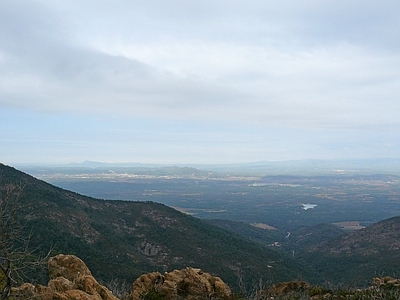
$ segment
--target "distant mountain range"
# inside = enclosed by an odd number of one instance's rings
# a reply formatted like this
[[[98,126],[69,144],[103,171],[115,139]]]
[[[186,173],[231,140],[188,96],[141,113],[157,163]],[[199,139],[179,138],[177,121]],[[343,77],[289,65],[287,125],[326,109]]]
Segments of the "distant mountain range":
[[[272,162],[268,161],[264,161],[245,163],[219,164],[155,164],[133,163],[108,163],[92,161],[85,161],[81,163],[55,164],[49,165],[32,164],[17,165],[20,169],[29,170],[49,168],[71,169],[82,168],[103,169],[118,168],[134,168],[137,170],[165,170],[169,168],[169,172],[182,168],[196,168],[198,172],[202,171],[233,175],[254,175],[258,176],[273,175],[315,175],[338,174],[356,175],[359,174],[385,174],[400,175],[400,159],[392,158],[383,158],[379,159],[358,159],[312,160],[300,160],[278,161]]]
[[[400,159],[388,158],[381,159],[362,159],[352,160],[348,159],[324,160],[300,160],[278,161],[274,162],[264,161],[250,163],[236,164],[206,165],[191,165],[200,169],[205,169],[218,172],[241,174],[264,176],[269,175],[318,175],[341,174],[353,175],[362,174],[385,174],[400,175]]]
[[[220,220],[204,221],[179,212],[172,208],[153,202],[107,201],[88,197],[56,187],[11,167],[0,164],[0,187],[9,184],[20,184],[25,186],[22,200],[25,205],[21,213],[21,218],[27,230],[33,233],[32,245],[45,252],[54,245],[54,253],[76,254],[84,260],[97,278],[104,282],[117,278],[131,282],[144,273],[152,271],[168,271],[189,266],[196,267],[220,277],[236,290],[242,278],[249,287],[262,280],[268,283],[300,279],[315,283],[333,282],[355,286],[368,284],[372,277],[387,275],[396,276],[400,266],[400,217],[388,219],[348,234],[334,225],[323,224],[291,232],[269,231],[243,223]]]

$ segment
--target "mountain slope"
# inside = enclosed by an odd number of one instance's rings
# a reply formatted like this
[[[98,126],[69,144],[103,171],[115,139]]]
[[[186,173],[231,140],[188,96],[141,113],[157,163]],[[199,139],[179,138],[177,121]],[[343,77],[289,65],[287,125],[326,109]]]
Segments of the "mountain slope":
[[[276,229],[264,229],[256,226],[257,224],[252,225],[244,222],[228,220],[218,219],[204,219],[204,221],[212,225],[217,226],[231,232],[233,232],[242,236],[266,246],[276,243],[281,243],[285,240],[286,232]]]
[[[277,249],[292,256],[299,262],[316,272],[324,283],[331,283],[349,286],[365,286],[369,285],[373,277],[392,276],[397,277],[400,269],[400,217],[395,217],[374,224],[364,229],[349,233],[332,224],[321,224],[296,230],[283,237],[282,233],[255,228],[245,223],[222,220],[209,220],[208,222],[247,237],[262,244],[271,244],[273,240],[279,242]]]
[[[25,186],[22,201],[25,206],[21,212],[21,218],[27,230],[32,230],[33,235],[32,244],[46,252],[53,244],[54,252],[74,254],[82,258],[93,272],[94,276],[103,281],[119,278],[131,282],[143,273],[153,271],[167,271],[188,266],[197,267],[221,277],[233,287],[237,286],[239,276],[250,282],[257,282],[261,277],[265,281],[281,281],[299,278],[312,280],[313,275],[303,270],[302,266],[283,254],[190,216],[181,213],[164,205],[150,202],[109,201],[95,199],[55,187],[43,181],[38,180],[13,168],[0,164],[1,184],[21,184]]]
[[[345,234],[345,231],[341,229],[337,226],[331,224],[321,223],[313,226],[301,228],[290,233],[290,234],[283,245],[285,246],[286,250],[295,251],[304,249],[305,248],[309,248],[314,245],[318,245],[324,242],[332,240],[340,236]]]
[[[300,256],[315,268],[325,279],[340,283],[345,283],[349,285],[364,285],[370,282],[372,277],[387,275],[388,276],[397,276],[400,269],[400,217],[396,217],[381,221],[363,229],[348,233],[318,244],[314,244],[304,248]]]

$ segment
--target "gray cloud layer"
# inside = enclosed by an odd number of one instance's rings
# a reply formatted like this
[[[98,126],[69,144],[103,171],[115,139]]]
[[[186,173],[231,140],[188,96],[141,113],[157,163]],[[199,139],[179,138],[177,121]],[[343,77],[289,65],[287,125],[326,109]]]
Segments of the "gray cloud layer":
[[[264,130],[271,128],[292,128],[298,130],[349,129],[393,131],[396,137],[399,133],[400,89],[399,15],[400,2],[396,1],[180,1],[5,1],[1,2],[0,19],[0,108],[16,108],[42,112],[97,114],[130,119],[151,117],[173,122],[184,122],[188,120]]]
[[[215,118],[224,111],[226,117],[247,122],[256,121],[261,123],[278,122],[330,126],[343,124],[388,123],[397,121],[399,83],[398,22],[399,5],[396,1],[372,2],[331,2],[309,1],[300,3],[289,1],[269,4],[264,1],[234,2],[181,1],[171,2],[157,1],[135,2],[127,1],[109,2],[93,1],[60,3],[3,1],[1,16],[1,105],[28,107],[39,110],[95,110],[132,115],[152,113],[161,117],[184,118],[189,114],[195,117]]]

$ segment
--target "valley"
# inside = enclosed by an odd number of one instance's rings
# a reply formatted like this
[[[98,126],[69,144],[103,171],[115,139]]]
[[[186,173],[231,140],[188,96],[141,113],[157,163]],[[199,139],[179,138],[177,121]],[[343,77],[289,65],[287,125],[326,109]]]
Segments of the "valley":
[[[117,168],[100,168],[50,169],[46,171],[27,169],[31,174],[60,187],[93,197],[103,199],[137,201],[150,201],[161,203],[202,219],[221,219],[239,221],[250,223],[264,223],[284,231],[288,231],[321,223],[332,223],[347,229],[358,229],[384,219],[400,215],[400,177],[396,175],[355,175],[350,172],[346,173],[302,176],[298,175],[245,175],[221,173],[191,168]]]
[[[35,208],[25,218],[25,226],[34,229],[36,246],[43,251],[51,245],[56,245],[54,252],[80,255],[99,278],[106,281],[117,277],[130,281],[147,272],[195,266],[221,277],[237,290],[242,277],[245,285],[249,288],[261,279],[268,284],[301,278],[313,284],[359,286],[367,286],[375,274],[393,276],[400,267],[397,252],[400,236],[399,180],[398,175],[367,174],[273,175],[231,174],[181,167],[129,169],[107,168],[40,169],[26,168],[24,173],[3,165],[2,171],[10,181],[26,183],[24,201]]]

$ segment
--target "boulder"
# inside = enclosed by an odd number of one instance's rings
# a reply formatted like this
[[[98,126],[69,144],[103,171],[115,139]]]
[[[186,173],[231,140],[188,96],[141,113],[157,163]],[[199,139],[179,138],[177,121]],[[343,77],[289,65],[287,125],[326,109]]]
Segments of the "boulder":
[[[257,292],[256,299],[270,299],[279,296],[287,295],[292,293],[309,291],[308,290],[312,287],[306,282],[302,281],[291,281],[287,282],[281,282],[276,284],[272,284],[272,286],[267,290],[261,290]]]
[[[168,273],[167,272],[163,275],[158,272],[149,273],[141,276],[132,284],[132,300],[141,300],[146,294],[155,293],[167,300],[182,298],[190,300],[193,299],[232,299],[232,293],[229,287],[218,277],[213,276],[208,273],[203,272],[199,269],[187,268],[186,269],[178,270]]]
[[[305,291],[309,289],[310,285],[306,282],[302,281],[290,281],[288,282],[283,282],[275,284],[269,289],[269,293],[275,295],[284,295],[293,292]]]
[[[67,255],[61,254],[54,257],[51,257],[48,262],[48,266],[50,279],[54,279],[60,277],[66,278],[70,281],[74,281],[78,277],[86,275],[92,275],[90,271],[84,262],[79,258],[73,255]]]
[[[83,261],[74,255],[65,255],[61,254],[54,257],[50,258],[48,263],[50,279],[47,286],[39,285],[34,285],[26,283],[12,290],[13,299],[57,300],[119,300],[107,288],[99,284]],[[229,287],[218,277],[213,276],[198,269],[192,268],[187,268],[163,274],[156,272],[145,274],[141,276],[133,283],[132,287],[131,298],[135,300],[140,300],[147,295],[149,299],[154,299],[158,296],[166,300],[185,299],[191,300],[204,299],[213,299],[232,300],[232,293]]]
[[[373,278],[371,284],[372,286],[376,286],[378,287],[384,285],[400,286],[400,279],[395,278],[388,276],[384,276],[386,277],[378,278],[380,277]]]
[[[61,254],[54,257],[50,258],[48,262],[50,279],[48,286],[25,284],[21,285],[19,288],[13,289],[13,296],[17,299],[53,300],[118,300],[107,288],[99,284],[93,276],[83,261],[77,257],[72,255],[65,255]]]

